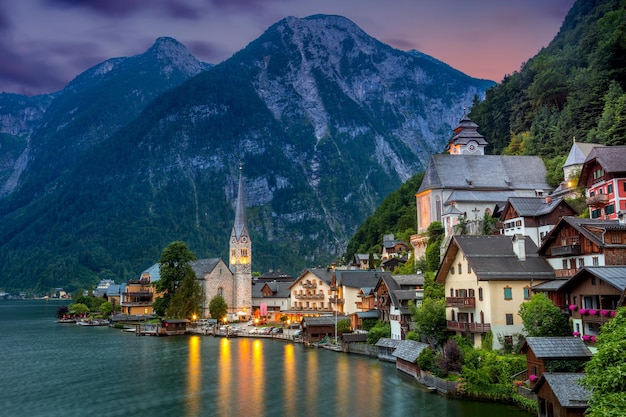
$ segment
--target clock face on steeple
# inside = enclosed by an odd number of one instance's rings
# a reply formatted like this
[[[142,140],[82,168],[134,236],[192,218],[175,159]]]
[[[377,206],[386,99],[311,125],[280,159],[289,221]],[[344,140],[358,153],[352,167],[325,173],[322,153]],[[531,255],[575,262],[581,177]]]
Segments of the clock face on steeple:
[[[474,141],[469,141],[467,145],[467,148],[469,152],[475,152],[477,149],[477,143]]]

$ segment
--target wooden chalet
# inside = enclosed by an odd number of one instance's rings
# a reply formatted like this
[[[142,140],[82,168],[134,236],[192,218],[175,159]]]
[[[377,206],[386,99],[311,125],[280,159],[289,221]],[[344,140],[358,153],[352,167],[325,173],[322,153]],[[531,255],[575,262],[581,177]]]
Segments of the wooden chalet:
[[[565,295],[572,321],[575,336],[582,338],[588,344],[593,346],[600,331],[600,326],[615,317],[617,308],[626,305],[626,265],[622,266],[610,266],[584,267],[561,287],[560,292]]]
[[[429,348],[427,344],[411,340],[400,340],[392,355],[396,358],[396,368],[400,371],[417,378],[420,376],[420,369],[417,360],[420,354],[424,349]]]
[[[572,361],[585,362],[591,358],[592,353],[579,337],[527,337],[520,350],[521,353],[526,355],[528,376],[531,386],[548,370],[551,370],[555,361]]]
[[[538,250],[538,254],[546,259],[554,270],[557,279],[568,279],[585,266],[626,265],[626,225],[617,220],[610,220],[588,219],[569,216],[564,216],[545,238]]]
[[[580,380],[585,376],[581,373],[544,373],[534,386],[532,390],[537,396],[539,417],[583,417],[588,407],[588,401],[590,397],[590,391],[580,384]]]

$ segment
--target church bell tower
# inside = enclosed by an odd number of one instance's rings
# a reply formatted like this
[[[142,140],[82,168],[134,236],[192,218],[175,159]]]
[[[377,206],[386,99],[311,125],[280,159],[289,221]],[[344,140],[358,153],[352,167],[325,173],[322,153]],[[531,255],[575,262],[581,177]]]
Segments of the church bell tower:
[[[251,242],[246,223],[244,194],[242,170],[242,166],[240,165],[238,193],[237,198],[235,214],[235,221],[230,237],[229,266],[234,275],[234,279],[233,292],[234,296],[233,305],[229,305],[229,310],[235,312],[241,317],[249,316],[251,313],[251,289],[252,283],[251,260],[252,251]]]

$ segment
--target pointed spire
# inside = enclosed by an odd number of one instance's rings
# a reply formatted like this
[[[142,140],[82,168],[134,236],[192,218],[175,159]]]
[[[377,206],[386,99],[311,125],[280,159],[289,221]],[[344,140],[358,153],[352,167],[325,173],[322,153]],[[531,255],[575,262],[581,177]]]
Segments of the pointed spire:
[[[241,162],[239,167],[240,171],[238,191],[236,206],[235,221],[234,226],[234,230],[236,238],[239,239],[243,232],[246,227],[245,204],[244,197],[243,180],[242,171],[242,165]]]

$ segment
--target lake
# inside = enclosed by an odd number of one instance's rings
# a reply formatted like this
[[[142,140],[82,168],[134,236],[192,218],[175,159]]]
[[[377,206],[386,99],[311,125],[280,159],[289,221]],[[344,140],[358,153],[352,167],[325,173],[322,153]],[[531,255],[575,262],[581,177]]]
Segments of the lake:
[[[171,337],[138,337],[131,333],[107,327],[91,327],[55,323],[56,309],[65,302],[54,300],[0,300],[0,415],[34,417],[169,416],[392,416],[529,417],[529,413],[500,404],[447,399],[424,389],[412,378],[396,370],[395,365],[359,355],[338,353],[324,349],[307,348],[299,344],[268,339],[242,338],[230,339],[196,335]]]

